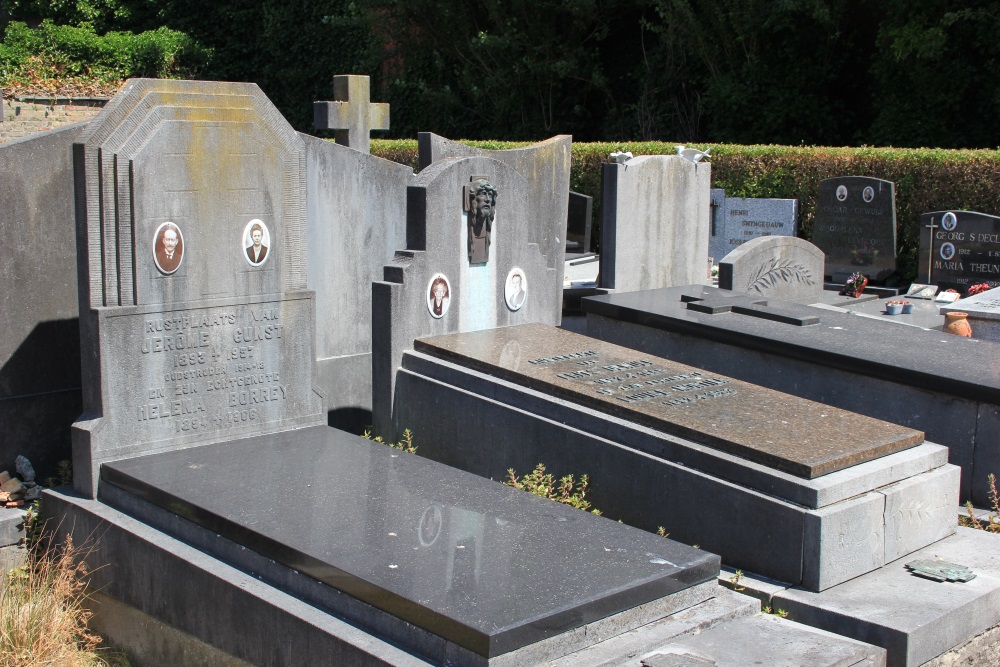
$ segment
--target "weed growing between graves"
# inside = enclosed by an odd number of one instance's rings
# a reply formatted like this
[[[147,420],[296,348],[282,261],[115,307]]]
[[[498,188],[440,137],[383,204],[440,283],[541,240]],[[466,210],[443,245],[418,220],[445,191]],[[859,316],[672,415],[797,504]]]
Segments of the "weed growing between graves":
[[[372,437],[371,428],[365,430],[361,437],[380,444],[385,444],[392,448],[412,454],[416,454],[417,448],[413,443],[413,433],[408,429],[404,429],[402,437],[397,443],[386,442],[381,436],[376,436]]]
[[[544,464],[539,463],[532,472],[519,479],[513,469],[508,469],[508,480],[503,484],[579,509],[590,512],[596,515],[601,515],[601,511],[597,509],[592,509],[591,503],[585,499],[589,480],[587,475],[581,475],[577,482],[572,474],[564,476],[557,481],[552,473],[547,473]]]
[[[0,667],[23,667],[33,665],[58,665],[62,667],[129,667],[128,658],[123,654],[101,647],[102,639],[86,627],[92,613],[87,608],[86,580],[88,571],[83,559],[89,550],[76,546],[68,535],[63,545],[50,545],[40,526],[35,503],[27,516],[25,529],[28,536],[28,563],[10,571],[0,586]]]
[[[974,509],[970,500],[966,504],[967,516],[959,516],[959,525],[995,533],[1000,533],[1000,495],[998,495],[995,475],[989,473],[988,478],[990,503],[991,505],[990,512],[986,518],[982,519],[977,518],[974,513]]]

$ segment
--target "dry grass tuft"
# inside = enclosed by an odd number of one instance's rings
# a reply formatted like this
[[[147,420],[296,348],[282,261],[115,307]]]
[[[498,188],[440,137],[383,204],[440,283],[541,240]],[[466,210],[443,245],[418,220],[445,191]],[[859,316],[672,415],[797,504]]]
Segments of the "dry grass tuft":
[[[31,546],[27,564],[10,571],[0,585],[0,667],[122,667],[129,664],[124,655],[100,647],[102,639],[87,628],[91,613],[87,609],[87,567],[84,562],[87,551],[75,545],[69,536],[61,546],[44,547],[44,540],[37,541]]]
[[[989,489],[989,496],[991,505],[990,512],[986,517],[981,519],[976,517],[971,501],[966,503],[967,516],[959,516],[959,525],[984,530],[995,533],[1000,533],[1000,496],[997,489],[995,475],[989,473],[988,477]]]

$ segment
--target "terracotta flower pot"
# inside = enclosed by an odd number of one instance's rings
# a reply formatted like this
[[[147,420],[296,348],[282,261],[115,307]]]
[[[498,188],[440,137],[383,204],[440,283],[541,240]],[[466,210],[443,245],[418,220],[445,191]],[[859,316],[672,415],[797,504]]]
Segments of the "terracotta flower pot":
[[[860,281],[852,285],[846,285],[839,294],[857,298],[862,295],[868,283],[868,277],[862,276]]]
[[[972,332],[971,326],[968,321],[968,313],[962,312],[950,312],[946,314],[946,321],[944,331],[953,334],[965,337],[972,337]]]

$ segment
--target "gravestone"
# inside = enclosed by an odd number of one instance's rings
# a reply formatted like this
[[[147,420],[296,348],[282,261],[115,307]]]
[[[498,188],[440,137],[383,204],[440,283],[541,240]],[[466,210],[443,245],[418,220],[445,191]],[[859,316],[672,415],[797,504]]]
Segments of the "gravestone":
[[[534,223],[528,227],[524,242],[537,245],[546,261],[546,266],[554,271],[555,283],[535,284],[535,293],[539,294],[541,290],[552,291],[547,298],[554,304],[561,304],[564,266],[572,138],[568,135],[560,135],[527,147],[507,150],[489,150],[472,147],[431,133],[421,132],[418,136],[418,164],[421,171],[443,158],[474,157],[488,157],[504,163],[513,168],[532,185],[528,194],[527,206],[534,217]],[[560,308],[556,316],[562,316]]]
[[[807,299],[816,298],[823,293],[824,255],[816,246],[802,239],[790,236],[771,236],[756,238],[740,245],[719,262],[719,288],[728,290],[781,299]]]
[[[411,456],[325,426],[315,382],[314,294],[304,289],[306,146],[255,85],[133,79],[93,122],[74,147],[77,186],[85,414],[74,426],[74,484],[79,495],[50,491],[45,504],[82,543],[90,527],[102,524],[96,571],[114,571],[113,578],[92,580],[104,593],[200,639],[237,649],[237,657],[274,664],[275,654],[254,644],[286,609],[304,601],[318,610],[286,640],[295,655],[332,643],[337,652],[310,655],[294,664],[354,663],[360,642],[373,651],[390,642],[416,660],[459,665],[514,665],[556,658],[713,597],[719,557]],[[497,211],[486,261],[465,267],[435,264],[452,275],[451,313],[475,317],[482,307],[462,307],[462,300],[499,295],[511,313],[534,314],[545,304],[530,288],[549,276],[537,247],[512,242],[527,234],[526,183],[513,169],[488,158],[445,161],[426,170],[428,217],[446,196],[454,214],[449,230],[466,229],[462,207],[474,218]],[[429,319],[444,319],[449,307],[422,287],[418,295]],[[494,189],[488,203],[472,196],[467,169]],[[227,614],[192,612],[191,596],[223,603]],[[284,491],[262,502],[257,477]],[[253,572],[251,591],[237,572]],[[552,570],[551,557],[566,566]],[[496,209],[496,195],[509,199]]]
[[[711,165],[706,162],[691,162],[679,156],[639,156],[620,163],[605,163],[602,167],[601,288],[630,291],[708,282],[707,259],[710,222],[710,191]]]
[[[73,428],[74,487],[89,498],[97,492],[99,466],[104,462],[324,423],[320,396],[315,387],[314,296],[306,290],[305,151],[302,140],[255,85],[138,79],[130,81],[90,124],[74,146],[83,373],[83,415]]]
[[[559,323],[561,308],[561,279],[537,244],[530,241],[539,217],[530,205],[539,200],[532,190],[547,187],[544,183],[529,183],[517,170],[500,161],[483,157],[442,159],[421,171],[414,179],[408,193],[406,250],[400,250],[392,264],[385,267],[384,280],[373,285],[372,359],[374,431],[388,437],[408,426],[392,421],[396,372],[405,349],[411,348],[414,339],[433,334],[486,329],[526,322]],[[496,194],[490,203],[492,216],[490,244],[479,249],[486,257],[470,258],[469,241],[477,212],[469,206],[476,201],[474,187],[489,185],[477,197],[490,190]]]
[[[894,183],[881,179],[858,176],[825,179],[820,182],[812,240],[826,255],[825,275],[840,283],[849,273],[860,272],[874,282],[884,280],[896,270],[896,224]]]
[[[15,457],[24,455],[33,462],[41,480],[56,473],[56,464],[71,457],[70,427],[81,412],[79,334],[73,192],[72,147],[85,126],[79,124],[0,144],[0,237],[7,241],[0,260],[0,383],[0,470],[14,470]]]
[[[944,289],[956,289],[964,293],[971,285],[986,282],[992,287],[1000,287],[1000,217],[971,211],[942,211],[922,214],[920,224],[920,242],[918,280],[928,284],[934,284]]]
[[[568,260],[571,256],[577,256],[589,253],[591,246],[592,216],[593,197],[570,191],[569,196],[565,251]]]
[[[390,123],[389,105],[385,103],[370,103],[370,77],[361,75],[336,75],[334,79],[334,101],[318,101],[314,103],[314,129],[334,129],[337,143],[354,149],[366,154],[370,153],[370,130],[388,130]]]
[[[742,244],[753,239],[765,236],[796,236],[798,216],[798,199],[746,198],[733,198],[725,196],[725,189],[711,189],[712,208],[711,229],[709,244],[709,255],[717,265],[723,258]]]
[[[592,475],[592,501],[609,515],[651,530],[663,525],[672,537],[720,553],[725,563],[818,592],[868,572],[954,532],[960,470],[947,464],[947,448],[924,442],[923,433],[746,383],[719,372],[708,371],[540,324],[522,325],[418,339],[413,350],[404,354],[396,385],[396,420],[424,435],[422,455],[492,478],[509,469],[529,469],[536,463]],[[774,307],[745,298],[693,300],[688,304],[726,313],[712,317],[732,318],[745,308],[780,321],[808,307]],[[726,516],[724,526],[705,521],[704,516]],[[789,328],[814,327],[807,320]]]
[[[316,293],[316,348],[318,379],[329,424],[358,434],[371,423],[371,283],[382,278],[382,268],[405,241],[406,189],[413,171],[408,167],[321,139],[299,134],[305,146],[306,186],[307,286]]]
[[[977,339],[996,342],[1000,342],[1000,288],[995,288],[963,299],[955,303],[941,307],[939,312],[943,315],[950,312],[968,312],[968,321],[972,329],[972,336]]]

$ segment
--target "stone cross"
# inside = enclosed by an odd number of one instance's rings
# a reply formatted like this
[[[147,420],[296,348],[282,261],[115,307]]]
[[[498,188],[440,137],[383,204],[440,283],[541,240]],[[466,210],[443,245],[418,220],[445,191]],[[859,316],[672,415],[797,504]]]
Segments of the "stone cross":
[[[334,101],[314,101],[314,129],[335,129],[335,139],[337,143],[365,153],[370,153],[370,130],[389,130],[389,103],[370,103],[370,77],[362,75],[336,75],[334,79]]]
[[[933,264],[934,238],[934,230],[939,228],[939,226],[934,224],[933,217],[930,224],[924,227],[929,229],[930,238],[928,254],[928,269],[926,279],[927,284],[932,282]]]

